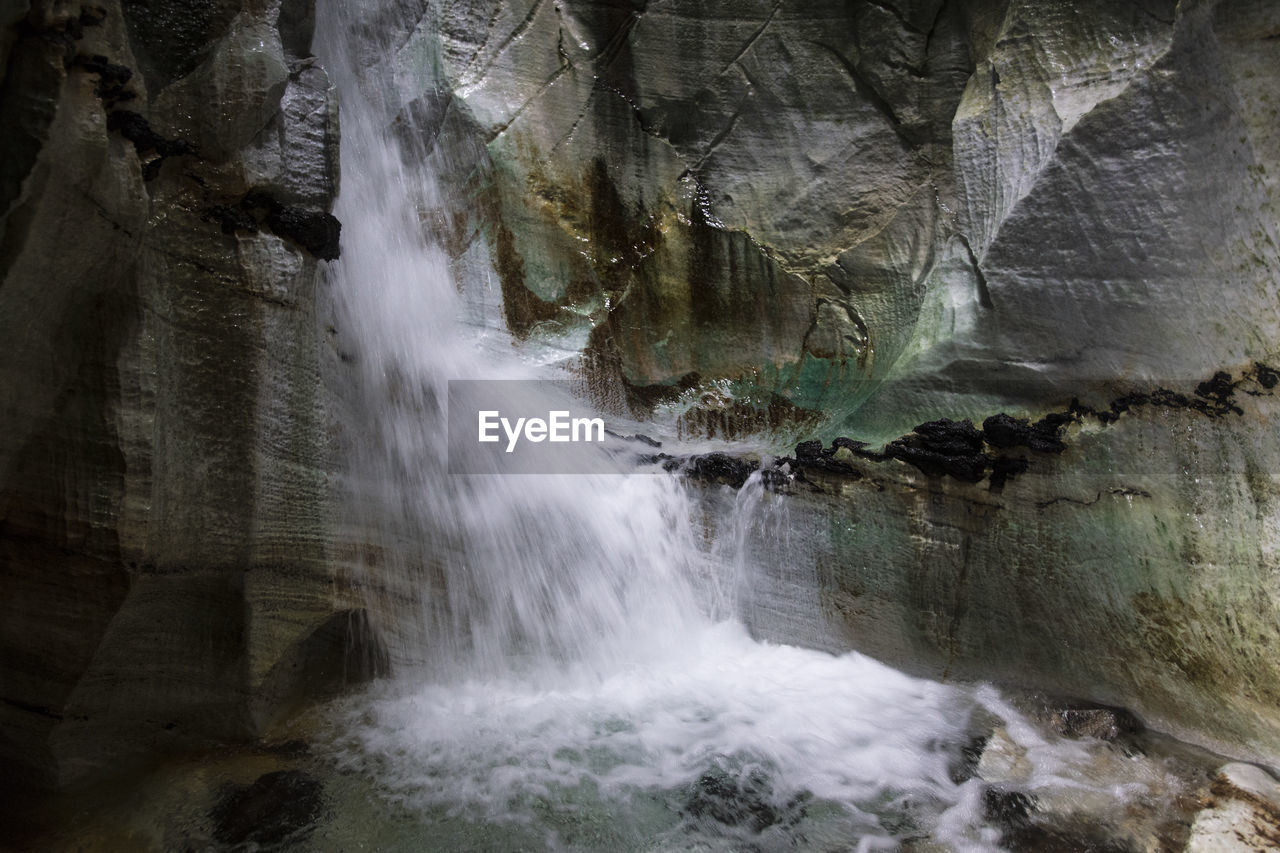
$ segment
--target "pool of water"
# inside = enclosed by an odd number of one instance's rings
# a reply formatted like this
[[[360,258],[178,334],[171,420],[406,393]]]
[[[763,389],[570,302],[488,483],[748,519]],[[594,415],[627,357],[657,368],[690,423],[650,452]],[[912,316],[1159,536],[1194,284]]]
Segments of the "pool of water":
[[[447,684],[389,685],[330,707],[318,754],[334,773],[329,789],[336,815],[297,849],[659,851],[1001,850],[1002,828],[989,812],[988,781],[975,777],[975,738],[997,718],[1027,767],[1017,787],[1031,796],[1073,797],[1096,820],[1110,809],[1118,827],[1139,803],[1165,807],[1182,785],[1172,772],[1142,756],[1125,757],[1104,743],[1046,738],[991,688],[946,685],[909,677],[858,654],[839,655],[754,641],[738,623],[710,624],[674,653],[636,658],[613,674],[565,671],[558,680],[509,678]],[[1112,763],[1097,779],[1102,756]]]

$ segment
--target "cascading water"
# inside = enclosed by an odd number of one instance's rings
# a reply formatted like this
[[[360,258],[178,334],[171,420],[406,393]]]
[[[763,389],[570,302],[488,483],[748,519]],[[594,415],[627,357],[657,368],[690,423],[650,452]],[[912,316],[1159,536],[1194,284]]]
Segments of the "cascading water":
[[[370,9],[333,8],[328,40],[335,77],[342,82],[342,190],[337,212],[345,223],[344,254],[335,268],[334,313],[344,339],[352,342],[360,396],[353,408],[353,485],[359,530],[373,531],[379,564],[375,587],[387,590],[374,612],[396,614],[395,623],[379,626],[394,640],[392,654],[397,664],[493,675],[554,661],[602,662],[629,649],[682,635],[695,616],[685,563],[692,551],[683,494],[667,477],[516,476],[450,476],[446,416],[449,379],[552,379],[554,374],[514,352],[483,290],[459,292],[442,251],[430,241],[422,213],[440,207],[420,138],[405,123],[390,63],[360,62],[375,46],[389,55],[395,50],[365,24]],[[530,394],[547,384],[529,382]],[[422,606],[408,613],[404,601]]]
[[[558,375],[504,334],[493,294],[481,286],[459,289],[425,224],[442,204],[429,171],[425,133],[411,125],[406,94],[422,81],[405,78],[415,41],[402,17],[421,13],[396,4],[357,8],[334,0],[322,9],[322,57],[341,94],[343,255],[332,282],[335,320],[358,384],[350,403],[352,524],[369,541],[368,588],[399,677],[335,709],[335,760],[347,770],[344,819],[308,842],[322,849],[482,850],[893,849],[906,837],[931,837],[959,850],[995,849],[998,832],[982,821],[979,782],[953,782],[971,710],[999,702],[989,694],[909,678],[858,655],[838,656],[754,640],[738,618],[752,600],[750,532],[780,525],[757,478],[728,504],[721,498],[698,504],[673,476],[652,473],[519,476],[450,475],[445,415],[449,379],[544,379]]]

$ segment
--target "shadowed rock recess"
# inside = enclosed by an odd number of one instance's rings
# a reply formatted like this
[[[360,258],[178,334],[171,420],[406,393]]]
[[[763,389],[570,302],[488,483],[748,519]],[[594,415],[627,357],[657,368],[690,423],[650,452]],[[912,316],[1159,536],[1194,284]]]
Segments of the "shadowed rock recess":
[[[336,108],[327,79],[293,21],[280,21],[278,4],[152,0],[58,3],[6,4],[0,48],[0,457],[0,757],[6,781],[23,786],[73,784],[162,747],[253,738],[302,697],[321,695],[377,665],[358,640],[368,620],[344,587],[330,529],[326,480],[333,465],[321,375],[326,352],[317,344],[316,287],[322,259],[336,257],[339,225],[330,213],[337,172]]]
[[[787,545],[747,532],[781,563],[815,565],[847,646],[931,675],[998,679],[1132,709],[1148,723],[1238,757],[1280,762],[1280,446],[1275,440],[1280,354],[1280,115],[1280,4],[1243,0],[767,0],[513,0],[406,0],[388,42],[406,117],[454,205],[432,212],[462,285],[497,278],[512,333],[573,344],[588,380],[642,415],[673,400],[715,400],[682,413],[685,427],[723,437],[759,430],[815,440],[764,473],[792,508]],[[254,738],[297,703],[386,666],[347,570],[363,546],[333,510],[342,360],[316,316],[322,262],[338,257],[336,104],[324,69],[309,55],[314,13],[306,0],[105,0],[85,4],[35,0],[5,5],[0,30],[0,757],[10,778],[54,786],[80,781],[162,747]],[[692,463],[703,480],[740,488],[754,468],[728,452]],[[721,794],[756,782],[712,779],[691,794],[689,812],[715,814]]]

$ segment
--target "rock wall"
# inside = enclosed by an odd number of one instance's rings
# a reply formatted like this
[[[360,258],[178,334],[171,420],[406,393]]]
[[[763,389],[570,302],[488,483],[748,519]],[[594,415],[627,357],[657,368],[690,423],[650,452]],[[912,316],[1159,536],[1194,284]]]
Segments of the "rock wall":
[[[1273,198],[1277,154],[1270,86],[1275,80],[1277,11],[1248,2],[945,2],[938,0],[832,3],[528,2],[442,3],[428,8],[392,59],[405,83],[405,116],[415,119],[454,194],[481,202],[453,214],[453,250],[466,270],[480,257],[502,281],[508,320],[519,333],[586,338],[593,368],[642,390],[641,401],[719,378],[833,417],[834,425],[889,439],[928,415],[1057,404],[1084,386],[1125,380],[1194,381],[1274,353],[1278,324],[1273,285],[1278,266]]]
[[[333,464],[320,370],[328,354],[318,343],[315,300],[322,259],[336,257],[339,224],[328,213],[336,190],[337,112],[326,75],[310,55],[309,4],[133,0],[81,3],[7,3],[0,52],[0,341],[0,732],[0,758],[24,784],[69,785],[159,747],[254,737],[302,693],[321,691],[360,668],[358,636],[363,614],[342,592],[330,534],[328,480]]]
[[[1088,419],[1062,456],[1038,461],[1001,491],[985,468],[973,482],[896,459],[882,463],[893,472],[804,497],[830,605],[840,609],[849,644],[938,675],[1003,678],[1133,707],[1166,728],[1241,755],[1280,758],[1280,697],[1273,659],[1280,602],[1274,555],[1275,400],[1262,385],[1222,418],[1167,403],[1222,371],[1240,379],[1280,350],[1280,236],[1275,201],[1280,149],[1275,97],[1280,69],[1280,7],[1238,0],[1102,2],[887,0],[848,2],[526,2],[433,4],[393,59],[406,83],[405,113],[426,128],[423,143],[455,195],[478,203],[442,213],[463,281],[492,273],[501,281],[507,319],[517,334],[573,341],[600,384],[625,383],[638,410],[664,399],[709,401],[713,411],[687,414],[683,423],[720,436],[755,427],[883,443],[927,421],[1063,411],[1075,396],[1098,408],[1137,392],[1157,402],[1111,425]]]
[[[1013,419],[990,418],[981,429],[952,422],[925,424],[881,454],[843,442],[821,450],[818,441],[799,446],[795,456],[765,469],[770,511],[786,513],[786,536],[753,526],[751,547],[776,574],[755,580],[765,590],[797,572],[819,590],[814,611],[779,626],[776,601],[752,616],[758,630],[775,637],[815,623],[834,634],[823,644],[832,649],[854,648],[928,677],[992,680],[1015,687],[1131,708],[1150,726],[1231,755],[1272,763],[1280,753],[1280,591],[1276,529],[1280,508],[1270,438],[1276,431],[1276,373],[1261,369],[1236,378],[1235,392],[1218,399],[1155,394],[1095,413],[1083,407],[1054,427],[1018,428]],[[736,486],[742,476],[718,481]]]
[[[625,385],[637,410],[688,391],[733,389],[737,400],[692,421],[720,434],[755,425],[885,441],[937,416],[1042,415],[1079,396],[1096,406],[1152,384],[1186,394],[1220,369],[1241,378],[1254,362],[1278,363],[1277,90],[1280,8],[1254,2],[890,0],[770,2],[404,1],[363,21],[398,46],[366,61],[391,64],[411,141],[441,174],[443,209],[422,214],[441,228],[464,285],[496,276],[512,331],[573,342],[601,386]],[[309,55],[314,14],[307,1],[109,0],[99,3],[10,2],[0,21],[0,341],[0,758],[41,782],[66,785],[162,745],[254,737],[295,698],[380,665],[344,571],[360,536],[333,517],[332,382],[339,369],[314,308],[322,262],[335,256],[336,109],[324,71]],[[1014,678],[1130,706],[1182,734],[1256,756],[1280,757],[1276,635],[1274,400],[1260,390],[1223,418],[1160,404],[1113,424],[1077,425],[1078,441],[1001,487],[922,471],[898,457],[884,471],[810,493],[813,553],[852,645],[942,674]]]

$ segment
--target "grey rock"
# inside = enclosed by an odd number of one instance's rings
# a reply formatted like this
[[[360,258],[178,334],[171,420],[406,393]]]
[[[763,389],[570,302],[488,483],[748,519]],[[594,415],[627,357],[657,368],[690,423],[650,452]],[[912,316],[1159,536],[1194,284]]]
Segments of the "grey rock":
[[[13,41],[8,50],[28,52],[0,84],[0,114],[15,118],[6,128],[0,218],[0,334],[7,344],[0,370],[0,700],[0,758],[11,777],[58,787],[117,771],[160,748],[256,738],[303,696],[331,693],[343,672],[370,674],[381,665],[361,606],[343,593],[330,523],[328,480],[334,469],[316,329],[317,260],[295,244],[268,233],[225,233],[205,213],[260,184],[292,203],[326,215],[337,186],[335,109],[321,68],[302,65],[290,72],[281,49],[274,7],[157,3],[104,3],[86,24],[75,4],[36,3],[28,21],[43,37]],[[112,68],[130,69],[128,79],[108,97],[101,79]],[[165,150],[143,132],[190,147]],[[104,60],[63,62],[62,52]]]
[[[289,71],[275,20],[245,10],[237,14],[204,60],[191,71],[158,91],[152,98],[151,121],[163,135],[187,140],[205,158],[216,160],[233,157],[263,131],[281,108],[281,97],[289,79]],[[203,105],[203,109],[192,109],[195,104]]]
[[[282,204],[326,209],[336,193],[339,170],[337,155],[339,136],[337,102],[325,70],[310,59],[290,74],[279,102],[279,110],[273,119],[243,151],[246,184],[269,193]]]
[[[1268,433],[1276,401],[1262,388],[1226,420],[1156,403],[1127,423],[1080,427],[1075,445],[1030,427],[1077,396],[1092,405],[1155,386],[1189,397],[1207,377],[1278,360],[1280,241],[1274,210],[1280,148],[1274,129],[1280,8],[1246,2],[935,3],[670,3],[613,7],[569,0],[559,3],[447,3],[427,9],[392,62],[410,86],[403,115],[428,118],[430,158],[441,165],[447,190],[484,203],[442,213],[463,285],[496,275],[516,334],[587,339],[583,362],[604,388],[625,384],[634,408],[726,378],[800,422],[825,415],[830,433],[884,445],[922,423],[1008,416],[993,426],[1003,484],[997,488],[978,449],[961,465],[914,440],[900,452],[944,474],[936,484],[904,465],[886,474],[846,452],[862,479],[826,472],[829,494],[809,493],[812,549],[848,645],[933,674],[1032,680],[1043,690],[1131,708],[1147,722],[1242,757],[1280,756],[1275,577],[1276,459]],[[723,405],[682,423],[727,435]]]

